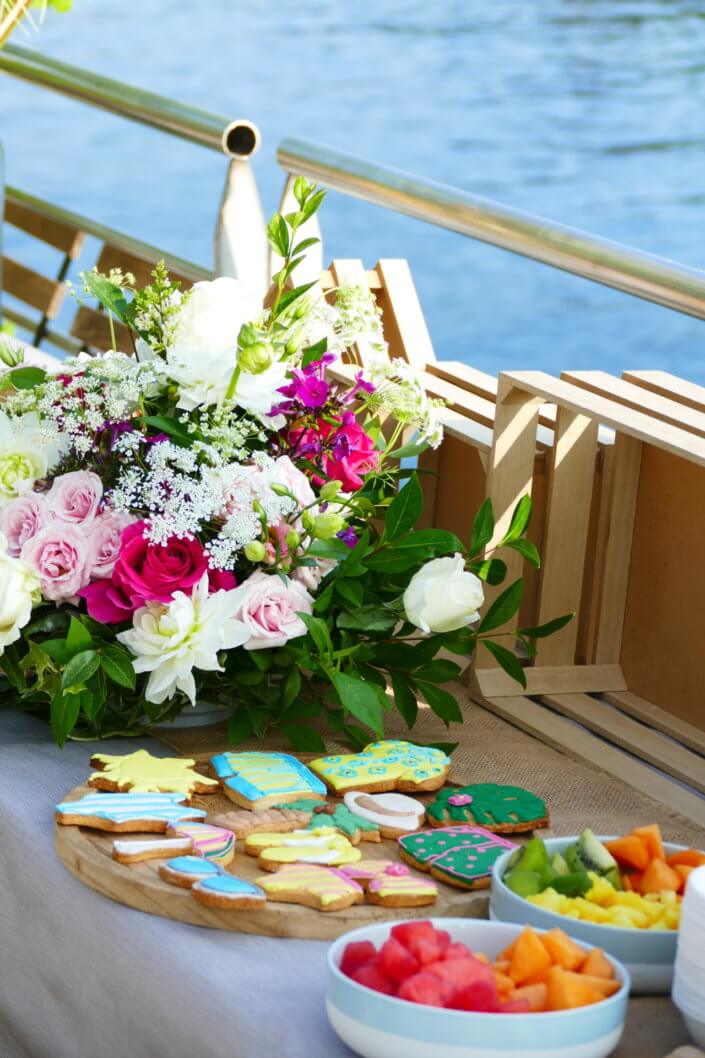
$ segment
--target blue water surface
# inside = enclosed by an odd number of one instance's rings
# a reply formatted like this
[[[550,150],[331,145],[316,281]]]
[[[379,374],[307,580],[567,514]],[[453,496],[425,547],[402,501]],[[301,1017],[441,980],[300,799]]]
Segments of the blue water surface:
[[[101,0],[76,0],[70,16],[49,16],[39,37],[14,42],[231,117],[248,116],[262,128],[263,146],[254,163],[266,211],[274,211],[284,177],[275,162],[275,148],[287,134],[318,140],[357,155],[430,177],[703,268],[703,221],[705,209],[705,6],[701,0],[384,0],[353,4],[344,0],[145,0],[116,4]],[[323,215],[326,257],[408,257],[439,356],[457,358],[488,370],[530,367],[541,369],[659,367],[705,382],[704,324],[395,214],[333,194]],[[212,264],[212,232],[226,164],[218,155],[0,75],[0,125],[9,182],[193,260]]]

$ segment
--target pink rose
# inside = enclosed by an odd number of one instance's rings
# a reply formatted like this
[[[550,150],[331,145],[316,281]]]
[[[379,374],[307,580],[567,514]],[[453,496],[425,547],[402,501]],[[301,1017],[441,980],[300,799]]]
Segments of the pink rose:
[[[91,579],[104,578],[110,577],[120,552],[123,530],[134,521],[128,513],[116,511],[106,511],[96,517],[89,529],[88,538],[90,551],[89,560],[89,572]]]
[[[97,513],[103,494],[103,485],[98,475],[90,471],[74,471],[62,475],[55,480],[47,496],[47,502],[50,513],[58,520],[75,525],[87,525],[93,521]]]
[[[98,579],[84,588],[77,594],[86,601],[89,616],[103,624],[119,623],[131,620],[133,614],[136,608],[120,587],[113,583],[112,579]]]
[[[288,456],[282,456],[276,459],[269,475],[271,482],[284,486],[292,493],[300,507],[306,507],[314,503],[316,498],[309,480],[305,474],[297,468]]]
[[[59,602],[74,600],[88,581],[87,563],[88,549],[86,537],[80,529],[67,523],[50,522],[23,545],[21,555],[22,559],[35,569],[39,575],[42,595],[47,599]]]
[[[214,593],[220,590],[224,590],[228,591],[234,589],[237,585],[237,581],[235,576],[232,572],[218,569],[209,568],[208,573],[209,592]]]
[[[295,581],[258,571],[252,574],[234,593],[233,602],[236,606],[233,617],[245,623],[251,635],[244,645],[245,649],[252,650],[282,647],[291,639],[307,634],[306,626],[296,612],[312,613],[313,599],[303,586]]]
[[[380,455],[375,448],[373,441],[356,421],[351,412],[345,412],[342,417],[341,424],[337,427],[323,420],[319,420],[319,429],[326,443],[322,461],[323,469],[330,480],[340,480],[345,491],[350,492],[361,488],[364,482],[362,476],[378,468]]]
[[[148,602],[170,602],[176,590],[190,593],[189,589],[208,571],[207,554],[199,541],[171,537],[166,544],[153,544],[144,537],[145,523],[140,521],[132,524],[123,531],[120,553],[113,571],[112,580],[132,602],[134,610]]]
[[[39,532],[47,518],[47,507],[45,497],[41,494],[30,492],[10,502],[0,510],[0,532],[7,538],[7,552],[14,557],[19,556],[24,544]]]

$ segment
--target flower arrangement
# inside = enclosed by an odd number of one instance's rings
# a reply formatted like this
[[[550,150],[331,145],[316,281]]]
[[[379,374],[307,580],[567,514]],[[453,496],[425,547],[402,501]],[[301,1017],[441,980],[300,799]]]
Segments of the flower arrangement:
[[[467,656],[479,642],[521,683],[525,677],[518,657],[490,635],[516,614],[522,594],[521,579],[499,594],[483,615],[484,583],[499,584],[507,571],[500,558],[482,556],[494,530],[491,507],[482,505],[468,545],[446,530],[415,529],[424,505],[420,474],[409,465],[427,446],[442,443],[441,413],[405,362],[387,359],[379,312],[366,288],[341,288],[326,300],[314,284],[293,285],[292,276],[307,244],[296,231],[320,206],[324,193],[300,178],[294,187],[298,210],[269,222],[269,239],[284,262],[264,305],[242,283],[227,277],[197,284],[185,294],[159,264],[148,287],[136,289],[131,275],[85,273],[84,287],[133,334],[134,357],[115,352],[69,360],[54,375],[25,364],[8,344],[0,352],[7,366],[0,381],[0,667],[15,693],[2,696],[50,718],[55,740],[135,732],[143,722],[168,720],[198,700],[230,706],[229,736],[236,742],[279,726],[298,750],[321,750],[326,728],[359,747],[381,733],[390,698],[412,728],[419,693],[446,723],[462,720],[459,706],[444,684],[461,670],[438,651]],[[348,386],[335,383],[327,369],[354,344],[366,348],[371,367]],[[531,503],[523,499],[502,544],[538,564],[536,549],[525,538]],[[562,626],[565,619],[510,633],[531,656],[535,640]]]

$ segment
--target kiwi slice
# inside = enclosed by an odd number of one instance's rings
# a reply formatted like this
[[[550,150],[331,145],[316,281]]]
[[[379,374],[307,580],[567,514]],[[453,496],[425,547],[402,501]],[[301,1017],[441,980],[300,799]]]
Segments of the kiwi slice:
[[[571,897],[582,896],[589,891],[592,886],[592,882],[587,872],[581,871],[558,876],[551,882],[551,887],[558,893]]]
[[[525,870],[520,867],[515,867],[505,876],[504,881],[508,888],[517,895],[524,898],[542,892],[546,886],[540,873],[536,871]]]

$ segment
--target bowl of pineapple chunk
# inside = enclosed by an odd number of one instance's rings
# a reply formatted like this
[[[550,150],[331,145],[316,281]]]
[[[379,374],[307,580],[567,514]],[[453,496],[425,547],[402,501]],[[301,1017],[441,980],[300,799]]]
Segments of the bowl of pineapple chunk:
[[[635,829],[623,837],[599,837],[587,829],[579,836],[549,839],[532,838],[518,850],[504,854],[494,865],[490,903],[491,919],[526,924],[545,929],[562,926],[573,938],[605,951],[625,964],[632,978],[632,993],[667,994],[671,988],[682,897],[691,871],[705,863],[705,852],[663,842],[658,824]]]

